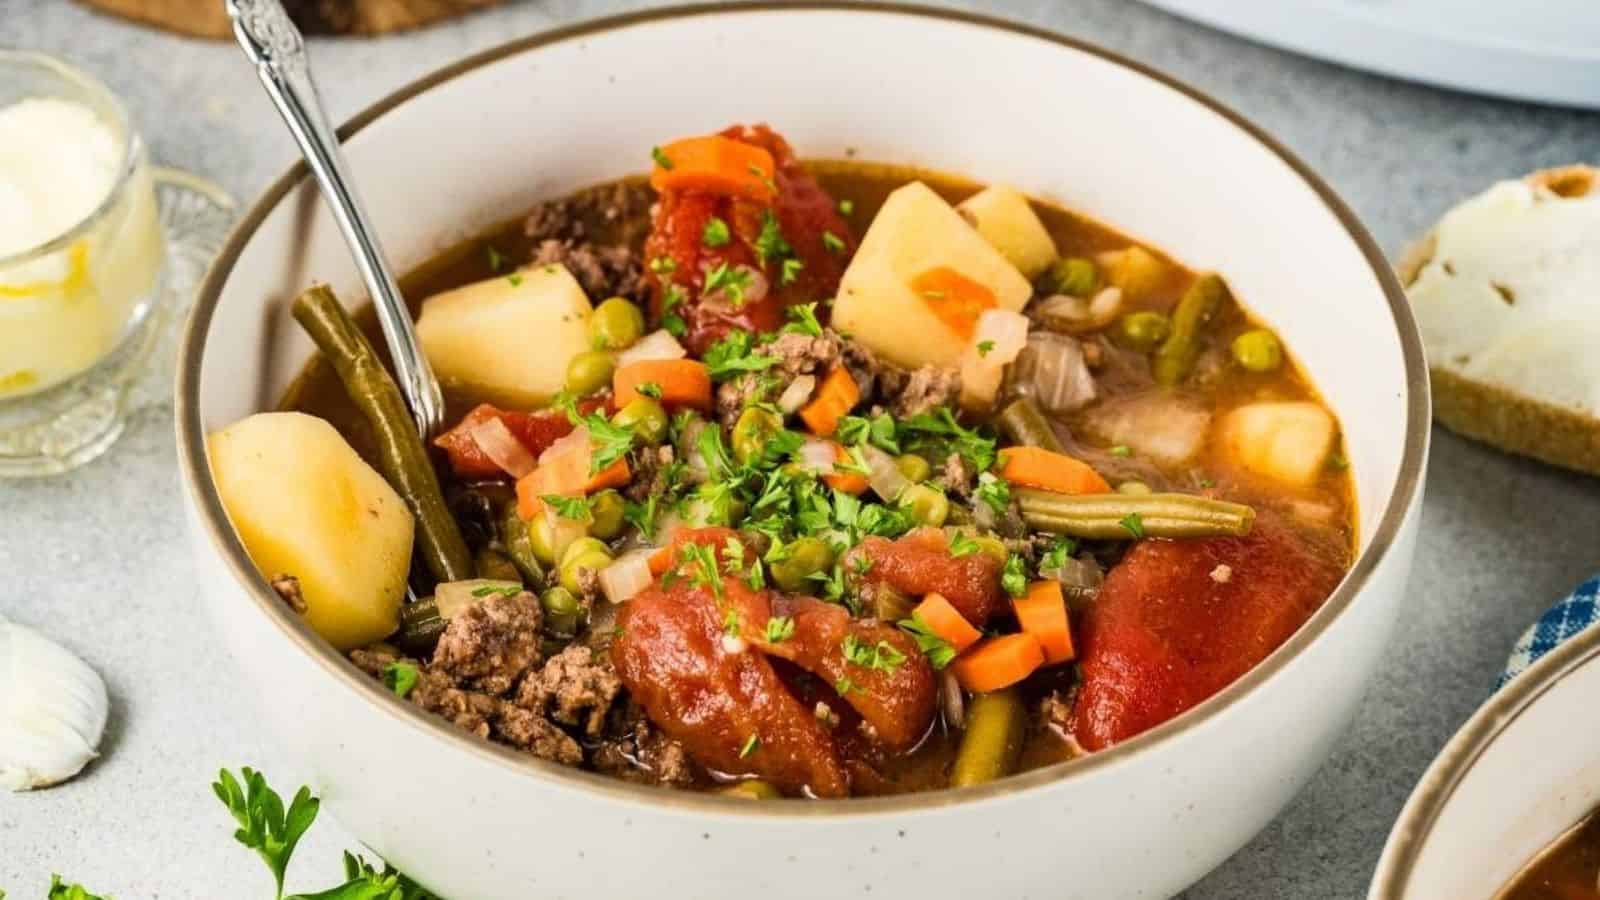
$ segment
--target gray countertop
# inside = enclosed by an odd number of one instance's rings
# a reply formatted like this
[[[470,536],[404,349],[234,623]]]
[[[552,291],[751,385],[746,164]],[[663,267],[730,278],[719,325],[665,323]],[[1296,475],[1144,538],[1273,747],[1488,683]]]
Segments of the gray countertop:
[[[104,759],[75,783],[32,795],[0,796],[0,886],[16,898],[41,897],[53,870],[120,898],[266,898],[271,887],[261,864],[230,839],[231,824],[206,784],[220,766],[256,765],[289,790],[302,774],[272,747],[252,718],[252,702],[198,610],[178,501],[170,403],[154,402],[139,410],[127,435],[107,456],[67,478],[0,485],[0,613],[58,635],[107,675],[114,708]],[[1436,430],[1415,575],[1388,658],[1353,727],[1303,793],[1258,838],[1184,896],[1192,899],[1361,897],[1391,823],[1410,788],[1442,743],[1486,696],[1515,637],[1550,603],[1596,570],[1600,557],[1594,537],[1600,482],[1519,461]],[[1600,149],[1600,115],[1485,100],[1376,78],[1245,43],[1121,0],[1010,0],[985,4],[992,11],[1095,41],[1188,80],[1264,125],[1327,177],[1393,255],[1450,204],[1496,179],[1587,158]],[[253,78],[232,47],[166,36],[93,14],[63,0],[0,0],[0,45],[57,53],[99,75],[127,98],[159,161],[213,177],[244,201],[289,163],[293,150]],[[340,120],[402,83],[463,54],[564,21],[616,11],[632,2],[520,2],[421,34],[386,39],[318,42],[312,51],[333,116]],[[331,819],[314,828],[291,875],[291,887],[321,888],[336,877],[339,850],[354,843]]]

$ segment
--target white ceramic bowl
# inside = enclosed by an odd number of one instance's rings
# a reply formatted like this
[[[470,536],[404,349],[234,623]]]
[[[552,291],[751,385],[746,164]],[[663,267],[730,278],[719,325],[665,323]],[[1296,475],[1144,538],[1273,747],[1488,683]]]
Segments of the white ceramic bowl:
[[[280,178],[245,217],[210,273],[188,328],[177,390],[179,452],[204,596],[260,699],[267,723],[300,756],[333,813],[384,857],[455,899],[596,897],[803,898],[845,896],[1158,898],[1181,890],[1249,840],[1310,777],[1350,719],[1385,646],[1410,566],[1428,435],[1428,398],[1421,347],[1401,290],[1369,236],[1328,188],[1273,140],[1211,100],[1125,59],[1051,34],[958,13],[863,7],[773,5],[732,10],[705,7],[644,13],[536,35],[454,65],[388,97],[343,128],[353,169],[393,259],[403,267],[542,198],[646,168],[652,144],[740,121],[770,120],[806,155],[914,163],[1016,185],[1087,211],[1196,264],[1221,270],[1241,297],[1281,331],[1343,422],[1359,493],[1362,554],[1341,587],[1300,632],[1244,679],[1180,718],[1099,756],[963,791],[857,801],[756,803],[647,789],[535,761],[465,735],[388,695],[311,634],[256,577],[222,510],[204,455],[205,432],[273,404],[312,349],[287,315],[287,301],[312,279],[327,279],[348,298],[360,295],[355,270],[301,168]]]
[[[1600,628],[1592,628],[1561,645],[1493,695],[1451,739],[1418,783],[1390,834],[1369,893],[1370,900],[1490,900],[1536,855],[1600,805],[1600,728],[1596,728],[1596,697],[1600,697]]]

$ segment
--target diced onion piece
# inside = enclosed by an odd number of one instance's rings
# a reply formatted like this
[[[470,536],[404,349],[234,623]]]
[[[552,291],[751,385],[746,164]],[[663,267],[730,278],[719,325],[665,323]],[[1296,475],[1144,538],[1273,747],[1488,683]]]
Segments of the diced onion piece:
[[[637,362],[653,360],[672,360],[687,357],[687,351],[672,334],[663,329],[644,336],[630,347],[617,354],[616,367],[621,368]]]
[[[910,481],[899,469],[894,458],[875,446],[863,445],[861,449],[868,465],[868,482],[873,491],[885,502],[894,502],[903,490],[910,485]]]
[[[807,470],[819,475],[832,473],[837,457],[836,445],[826,440],[812,438],[806,440],[797,453],[799,464]]]
[[[985,408],[993,404],[1000,388],[1005,366],[1015,360],[1027,343],[1029,320],[1020,313],[998,309],[983,311],[978,318],[971,341],[961,359],[961,403],[968,408]]]
[[[623,555],[601,570],[598,575],[599,584],[607,599],[614,604],[620,604],[631,599],[650,585],[653,580],[648,561],[656,550],[652,548],[632,551]]]
[[[655,535],[656,550],[670,545],[675,537],[685,526],[681,516],[674,512],[667,512],[660,517],[656,524]]]
[[[799,410],[810,398],[815,389],[817,381],[816,377],[812,375],[802,375],[793,380],[785,389],[777,400],[777,406],[785,415],[792,414]]]
[[[534,456],[512,433],[503,420],[496,416],[490,416],[471,427],[469,434],[486,456],[504,471],[516,478],[521,478],[533,471],[537,464]]]
[[[538,465],[549,465],[563,459],[569,454],[580,453],[587,455],[589,451],[589,437],[586,426],[579,426],[569,433],[553,442],[540,456],[538,461]]]
[[[1096,383],[1086,364],[1083,346],[1073,337],[1048,332],[1029,335],[1027,346],[1018,357],[1012,370],[1013,390],[1035,399],[1044,410],[1058,413],[1073,412],[1093,402],[1097,395]]]
[[[520,582],[486,579],[472,579],[438,584],[433,597],[440,616],[447,621],[454,618],[470,606],[488,597],[501,594],[511,595],[522,592],[523,586]]]
[[[1118,287],[1106,287],[1088,299],[1063,294],[1050,296],[1039,302],[1035,310],[1042,323],[1049,329],[1072,334],[1082,334],[1100,330],[1115,320],[1123,305],[1123,293]]]

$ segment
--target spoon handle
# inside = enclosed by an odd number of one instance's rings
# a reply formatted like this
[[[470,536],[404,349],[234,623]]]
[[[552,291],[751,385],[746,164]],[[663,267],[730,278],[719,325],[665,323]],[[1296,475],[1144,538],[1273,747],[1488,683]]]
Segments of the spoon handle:
[[[339,148],[339,142],[325,115],[309,68],[303,37],[285,12],[280,0],[225,0],[237,40],[256,67],[261,83],[296,140],[371,294],[401,388],[424,439],[433,434],[444,424],[443,402],[439,385],[417,339],[410,314],[377,238],[377,234],[355,190]]]

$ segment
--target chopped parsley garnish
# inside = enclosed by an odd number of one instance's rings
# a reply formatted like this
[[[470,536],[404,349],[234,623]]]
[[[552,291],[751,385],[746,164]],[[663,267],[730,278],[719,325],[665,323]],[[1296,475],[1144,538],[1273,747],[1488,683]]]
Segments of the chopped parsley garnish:
[[[792,617],[784,616],[776,616],[768,619],[764,633],[768,643],[780,643],[791,638],[795,632],[795,624]]]
[[[730,608],[724,613],[723,626],[724,633],[728,636],[733,637],[739,637],[742,629],[741,622],[741,618],[737,610]]]
[[[994,349],[995,343],[993,340],[985,340],[980,342],[975,346],[980,357],[986,357]]]
[[[576,405],[576,400],[569,392],[562,392],[556,399],[555,405],[564,410],[569,421],[576,427],[586,427],[590,440],[591,454],[589,475],[597,474],[626,455],[633,443],[634,431],[629,427],[615,425],[600,413],[579,414]]]
[[[753,336],[747,331],[730,331],[726,336],[712,345],[703,356],[702,360],[714,380],[724,380],[735,373],[762,371],[778,363],[778,357],[753,354]]]
[[[1022,597],[1027,591],[1027,578],[1023,558],[1019,555],[1014,553],[1009,555],[1002,570],[1001,583],[1006,593],[1012,597]]]
[[[584,520],[588,518],[590,513],[590,505],[584,496],[567,496],[556,494],[546,494],[541,496],[541,500],[555,509],[561,518],[576,520]]]
[[[769,210],[763,213],[761,228],[753,247],[762,266],[766,266],[772,261],[790,257],[793,253],[792,247],[783,236],[780,226],[774,214]]]
[[[514,287],[517,287],[521,285],[523,281],[523,276],[519,273],[512,273],[507,278],[508,282]]]
[[[868,443],[888,453],[897,454],[901,452],[897,436],[895,420],[887,413],[881,413],[870,419],[859,416],[848,415],[840,418],[835,435],[839,442],[847,446],[858,445]]]
[[[662,328],[675,337],[683,337],[687,331],[686,321],[675,311],[687,298],[687,291],[680,285],[673,283],[666,286],[664,293],[662,305]]]
[[[958,655],[952,644],[926,626],[914,612],[910,617],[897,623],[899,628],[912,636],[935,670],[942,670]]]
[[[712,549],[701,544],[690,542],[681,545],[679,549],[680,566],[691,565],[694,570],[688,573],[692,584],[698,587],[709,588],[719,603],[723,598],[723,583],[715,558],[715,553]]]
[[[1039,567],[1040,572],[1057,571],[1064,567],[1068,558],[1076,551],[1076,541],[1067,537],[1058,537],[1050,548],[1041,557]]]
[[[846,660],[853,664],[875,671],[892,672],[898,669],[905,661],[905,655],[886,641],[881,640],[870,646],[862,642],[853,635],[847,635],[841,643],[841,650]]]
[[[1146,536],[1140,513],[1133,512],[1119,520],[1119,524],[1135,539],[1142,539]]]
[[[654,540],[657,522],[658,510],[658,497],[652,493],[644,502],[638,503],[626,500],[624,508],[624,520],[638,529],[642,536],[648,540]]]
[[[949,553],[952,558],[960,558],[977,552],[981,549],[979,544],[971,536],[958,532],[952,532],[949,541]]]
[[[492,595],[511,596],[518,593],[522,590],[521,585],[501,584],[499,585],[486,585],[473,589],[470,593],[473,598],[484,598]]]
[[[644,382],[635,386],[635,391],[642,396],[654,399],[660,399],[662,395],[662,388],[660,384],[656,382]]]
[[[900,422],[900,435],[931,435],[948,439],[952,449],[969,462],[980,472],[987,471],[992,467],[996,457],[996,442],[975,430],[963,427],[956,420],[954,415],[948,407],[939,407],[930,413],[924,413]]]
[[[1125,458],[1132,456],[1132,450],[1128,445],[1120,444],[1109,448],[1109,453],[1113,456]]]
[[[821,239],[823,245],[829,252],[837,254],[844,252],[846,245],[842,239],[830,231],[824,231]]]
[[[706,247],[715,248],[726,246],[731,241],[731,233],[727,222],[719,217],[713,216],[706,221],[702,231],[702,242]]]
[[[742,266],[730,266],[724,261],[708,271],[705,277],[702,294],[707,295],[721,291],[735,307],[743,306],[745,291],[749,288],[751,279],[750,271]]]
[[[747,171],[756,177],[776,195],[779,189],[771,176],[758,166],[752,163],[747,166]]]
[[[502,269],[505,263],[504,257],[491,245],[486,245],[485,248],[488,264],[492,272],[497,273]]]
[[[817,303],[796,304],[788,306],[785,312],[788,321],[781,330],[782,333],[795,333],[818,337],[822,336],[822,328],[815,314]]]
[[[746,550],[744,544],[736,537],[730,535],[726,540],[723,547],[723,569],[732,576],[744,578],[752,590],[761,590],[765,585],[765,576],[762,560],[754,557],[747,571],[745,563]]]
[[[834,685],[835,691],[842,697],[846,696],[856,689],[856,684],[847,676],[839,678]]]
[[[1216,483],[1213,479],[1207,478],[1201,478],[1197,483],[1201,489],[1209,489],[1215,487]]]
[[[664,170],[671,171],[674,167],[674,163],[658,145],[651,148],[651,156],[656,165]]]
[[[739,752],[740,759],[747,758],[756,752],[761,747],[761,742],[758,736],[751,734],[744,743]]]
[[[406,698],[416,685],[419,677],[418,670],[414,665],[404,662],[394,662],[385,666],[382,671],[382,682],[401,699]]]
[[[848,199],[838,201],[837,206],[838,212],[844,216],[849,216],[853,214],[854,210],[854,202]]]
[[[787,258],[782,262],[779,282],[781,286],[787,286],[794,283],[804,268],[804,262],[797,258]]]
[[[1002,515],[1006,513],[1012,500],[1008,482],[1001,478],[989,472],[981,472],[978,478],[978,483],[973,495],[986,504],[998,515]]]
[[[650,271],[657,274],[670,274],[676,271],[677,266],[675,260],[668,256],[658,256],[651,259],[648,264]]]

